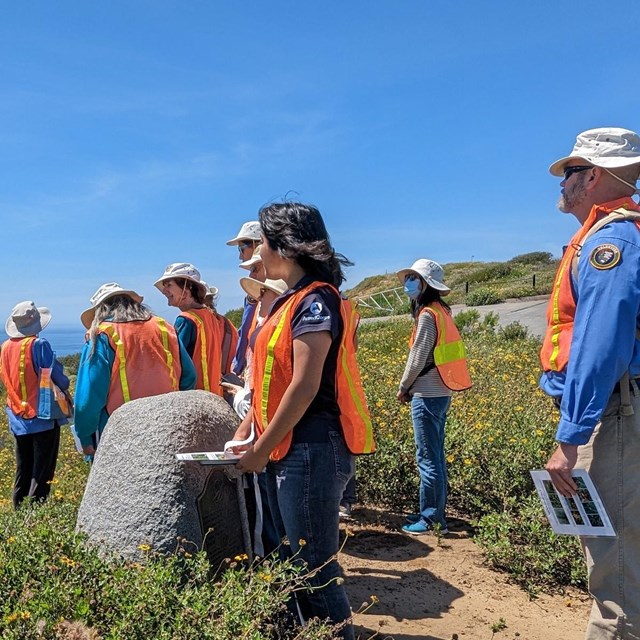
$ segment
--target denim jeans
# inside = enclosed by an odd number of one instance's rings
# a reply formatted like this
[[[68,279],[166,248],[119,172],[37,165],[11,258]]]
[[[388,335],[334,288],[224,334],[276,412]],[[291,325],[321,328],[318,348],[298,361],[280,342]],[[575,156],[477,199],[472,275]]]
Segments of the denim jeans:
[[[339,542],[339,504],[347,482],[354,470],[354,458],[347,450],[342,434],[332,431],[329,442],[292,444],[286,456],[281,460],[267,464],[267,494],[274,523],[281,538],[287,536],[289,544],[280,547],[282,557],[294,556],[307,564],[308,571],[324,566],[309,582],[313,587],[327,585],[320,589],[299,594],[298,603],[304,618],[317,617],[324,619],[328,618],[335,623],[341,623],[351,617],[351,611],[345,589],[336,581],[340,576],[340,569],[336,559],[328,560],[338,552]],[[341,629],[341,637],[352,640],[355,634],[349,622]]]
[[[640,636],[640,492],[637,487],[640,476],[640,394],[632,397],[633,415],[627,416],[620,411],[620,394],[614,392],[588,444],[579,447],[576,467],[587,469],[602,500],[616,532],[616,537],[581,537],[585,554],[589,579],[589,590],[594,600],[585,640],[638,640]]]
[[[451,400],[449,396],[435,397],[421,397],[413,396],[411,402],[411,410],[416,448],[416,459],[420,477],[420,516],[430,525],[438,524],[446,528],[445,512],[447,493],[447,473],[444,449],[446,416]]]

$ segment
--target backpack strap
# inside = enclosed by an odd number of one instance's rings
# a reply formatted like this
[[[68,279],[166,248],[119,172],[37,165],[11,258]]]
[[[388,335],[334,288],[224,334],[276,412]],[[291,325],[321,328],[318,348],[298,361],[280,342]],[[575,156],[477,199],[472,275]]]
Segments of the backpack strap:
[[[578,262],[581,255],[582,248],[587,239],[608,224],[616,222],[628,220],[640,222],[640,212],[630,211],[624,208],[620,208],[613,211],[599,220],[593,225],[582,239],[582,243],[579,247],[572,261],[571,268],[571,273],[576,281],[578,277]]]

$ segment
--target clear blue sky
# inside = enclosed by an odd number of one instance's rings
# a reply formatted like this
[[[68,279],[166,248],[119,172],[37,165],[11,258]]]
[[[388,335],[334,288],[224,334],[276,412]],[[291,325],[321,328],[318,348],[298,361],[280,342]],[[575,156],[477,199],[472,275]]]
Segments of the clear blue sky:
[[[347,287],[368,275],[397,270],[420,256],[449,261],[506,259],[523,252],[545,249],[557,255],[577,224],[556,210],[560,182],[546,173],[549,163],[570,151],[578,131],[607,124],[639,130],[640,97],[636,26],[640,17],[639,0],[510,2],[469,0],[308,2],[143,1],[75,2],[4,2],[0,26],[0,213],[2,233],[0,307],[2,326],[14,303],[27,298],[52,309],[56,327],[74,325],[98,284],[111,280],[140,291],[156,312],[173,317],[152,284],[170,261],[191,261],[221,290],[221,310],[241,305],[236,251],[224,244],[263,204],[291,192],[320,207],[336,248],[354,261]]]

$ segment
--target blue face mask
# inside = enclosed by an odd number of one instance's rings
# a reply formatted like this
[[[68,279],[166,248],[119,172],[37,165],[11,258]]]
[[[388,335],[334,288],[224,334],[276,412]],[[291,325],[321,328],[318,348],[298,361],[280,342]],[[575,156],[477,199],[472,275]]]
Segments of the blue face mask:
[[[422,289],[420,280],[416,278],[412,279],[407,279],[404,284],[404,292],[413,300],[417,299],[420,294]]]

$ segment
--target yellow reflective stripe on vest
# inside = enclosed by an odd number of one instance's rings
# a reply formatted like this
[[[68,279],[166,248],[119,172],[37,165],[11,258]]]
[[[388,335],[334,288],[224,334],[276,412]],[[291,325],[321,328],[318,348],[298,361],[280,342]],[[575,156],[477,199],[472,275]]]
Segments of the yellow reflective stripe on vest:
[[[566,259],[561,266],[555,280],[552,297],[553,301],[551,331],[551,342],[553,346],[552,352],[550,358],[550,364],[551,370],[556,371],[558,370],[557,360],[560,350],[559,340],[560,336],[560,315],[559,304],[561,285],[566,271],[571,261]]]
[[[119,362],[119,375],[123,396],[123,401],[126,403],[130,401],[130,394],[127,376],[126,373],[126,359],[124,346],[120,337],[117,333],[112,325],[104,327],[104,331],[109,334],[116,346]]]
[[[262,424],[263,430],[266,430],[268,424],[267,407],[268,409],[269,392],[272,376],[272,370],[273,370],[275,346],[282,332],[286,320],[288,316],[288,311],[293,301],[293,297],[290,302],[283,307],[280,319],[267,345],[267,356],[265,360],[265,364],[262,385],[261,410]]]
[[[211,391],[209,378],[207,354],[207,349],[206,334],[204,322],[198,314],[192,313],[187,311],[188,315],[198,323],[199,327],[199,335],[201,343],[201,364],[204,390]]]
[[[348,364],[347,355],[347,350],[343,346],[342,351],[342,370],[348,384],[351,397],[354,405],[362,422],[365,426],[365,442],[363,446],[363,453],[371,453],[373,445],[373,432],[371,419],[365,407],[362,405],[360,397],[355,387]]]
[[[166,363],[169,371],[169,375],[172,386],[176,391],[178,388],[178,383],[175,376],[173,364],[173,355],[169,346],[169,336],[166,324],[163,318],[156,317],[155,320],[156,320],[161,333],[161,337],[165,355]]]
[[[446,321],[441,310],[431,306],[427,308],[438,316],[438,331],[439,329],[438,341],[433,351],[434,359],[434,364],[439,365],[457,361],[466,358],[466,351],[462,339],[447,343],[446,340]]]
[[[25,376],[26,353],[26,349],[33,341],[33,339],[24,339],[21,344],[19,367],[19,374],[21,394],[21,406],[26,407],[28,403],[28,399]]]

